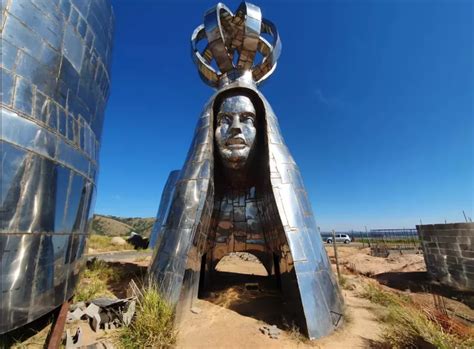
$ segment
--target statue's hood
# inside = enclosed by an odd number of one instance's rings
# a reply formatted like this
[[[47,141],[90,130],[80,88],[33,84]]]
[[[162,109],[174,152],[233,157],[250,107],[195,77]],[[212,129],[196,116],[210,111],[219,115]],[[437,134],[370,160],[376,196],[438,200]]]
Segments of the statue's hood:
[[[175,304],[183,298],[183,292],[197,293],[195,279],[199,280],[200,261],[206,245],[214,201],[214,141],[213,137],[214,105],[221,95],[232,90],[244,90],[253,96],[255,101],[261,102],[264,120],[263,127],[265,145],[262,150],[267,152],[265,158],[268,163],[268,191],[264,196],[264,200],[268,200],[268,206],[274,207],[272,221],[282,233],[285,241],[281,246],[281,254],[287,262],[289,270],[295,270],[297,281],[297,289],[296,293],[300,297],[308,331],[310,338],[318,338],[331,332],[342,316],[342,299],[315,221],[299,170],[282,137],[276,116],[268,102],[255,86],[241,81],[236,81],[217,91],[208,101],[198,121],[192,142],[187,157],[174,186],[174,192],[161,225],[157,227],[158,243],[150,270],[158,279],[162,291],[167,299]]]

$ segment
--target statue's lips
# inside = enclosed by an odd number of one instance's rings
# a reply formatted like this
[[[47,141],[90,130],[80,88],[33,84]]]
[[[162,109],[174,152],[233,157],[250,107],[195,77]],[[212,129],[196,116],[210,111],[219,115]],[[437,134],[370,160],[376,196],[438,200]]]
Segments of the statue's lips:
[[[234,137],[236,138],[231,138],[226,142],[226,146],[231,149],[241,149],[246,147],[247,145],[244,139],[239,137]]]

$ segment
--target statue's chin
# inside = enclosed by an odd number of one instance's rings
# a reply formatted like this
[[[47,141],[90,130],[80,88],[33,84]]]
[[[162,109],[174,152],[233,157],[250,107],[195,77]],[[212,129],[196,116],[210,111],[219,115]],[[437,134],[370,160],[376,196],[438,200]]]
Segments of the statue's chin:
[[[227,168],[236,170],[244,168],[246,164],[248,157],[248,151],[244,151],[247,149],[241,149],[237,151],[233,151],[228,149],[226,149],[220,153],[223,161],[224,166]]]

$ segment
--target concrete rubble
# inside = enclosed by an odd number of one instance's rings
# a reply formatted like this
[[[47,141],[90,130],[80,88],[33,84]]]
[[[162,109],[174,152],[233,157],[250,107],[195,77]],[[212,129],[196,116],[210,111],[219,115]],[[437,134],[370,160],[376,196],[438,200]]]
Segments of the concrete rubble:
[[[128,326],[131,322],[134,315],[137,301],[135,297],[120,299],[115,299],[102,297],[86,302],[79,302],[70,306],[70,309],[67,315],[66,323],[78,323],[78,326],[74,334],[70,329],[66,329],[66,349],[80,348],[82,345],[82,331],[80,321],[88,322],[93,331],[97,332],[102,329],[109,330],[124,326]],[[97,348],[111,348],[109,343],[97,343],[103,346],[97,346]]]
[[[278,339],[281,333],[281,330],[275,325],[262,325],[264,326],[260,327],[260,331],[265,335],[267,335],[272,339]]]

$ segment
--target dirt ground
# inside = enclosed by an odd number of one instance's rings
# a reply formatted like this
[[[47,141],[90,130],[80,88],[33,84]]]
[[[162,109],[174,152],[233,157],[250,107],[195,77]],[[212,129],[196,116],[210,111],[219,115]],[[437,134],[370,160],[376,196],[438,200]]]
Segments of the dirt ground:
[[[380,347],[384,324],[377,319],[381,307],[359,296],[362,286],[369,277],[393,291],[408,295],[419,304],[432,308],[437,301],[432,294],[437,294],[442,301],[443,310],[472,326],[474,322],[474,313],[472,306],[474,295],[462,294],[432,282],[427,275],[422,254],[411,253],[401,255],[398,251],[387,258],[370,256],[369,249],[341,245],[338,249],[340,269],[346,281],[346,285],[342,291],[346,307],[346,320],[342,327],[330,336],[310,342],[294,326],[291,314],[285,314],[283,300],[274,285],[274,280],[268,277],[264,268],[253,255],[235,254],[225,257],[216,268],[218,277],[212,289],[194,304],[193,311],[186,312],[181,320],[178,330],[177,348],[347,348],[375,348]],[[120,282],[110,285],[110,290],[118,297],[125,297],[128,281],[132,278],[142,278],[151,259],[150,255],[125,256],[114,262],[108,261],[112,266],[121,268],[121,272],[128,277],[121,278]],[[282,331],[277,339],[273,339],[259,330],[265,325],[275,325]],[[86,330],[87,344],[91,344],[102,336]],[[326,246],[331,261],[335,262],[333,246]],[[37,345],[28,345],[21,348],[42,348]],[[38,344],[38,338],[32,337],[30,342]]]
[[[278,339],[272,339],[261,333],[259,328],[266,323],[249,316],[243,315],[224,307],[205,300],[199,300],[196,305],[202,311],[198,314],[191,313],[180,325],[177,348],[365,348],[370,347],[371,343],[377,342],[380,331],[380,327],[371,311],[372,304],[367,300],[356,297],[349,292],[345,296],[347,305],[352,318],[358,321],[351,321],[334,334],[321,340],[310,342],[300,335],[291,331],[284,331]],[[232,298],[232,292],[228,293]]]
[[[401,254],[397,251],[395,251],[386,258],[382,257],[375,257],[370,255],[370,248],[360,248],[342,245],[337,247],[339,261],[340,265],[344,265],[348,269],[352,269],[355,273],[367,276],[371,276],[388,272],[403,272],[426,271],[426,269],[423,254],[412,253],[412,251]],[[332,263],[335,263],[334,252],[333,247],[327,245],[326,250],[330,258]]]
[[[236,255],[221,261],[216,269],[221,272],[224,281],[205,298],[198,300],[195,307],[200,311],[196,314],[189,311],[180,324],[177,348],[376,348],[381,346],[380,336],[385,325],[378,320],[376,314],[382,312],[380,307],[359,296],[362,286],[369,277],[397,292],[407,294],[416,302],[428,307],[434,307],[434,298],[432,292],[442,295],[442,301],[446,310],[471,324],[474,317],[474,313],[471,307],[455,299],[455,292],[431,283],[427,275],[422,254],[408,253],[401,254],[397,251],[386,258],[370,256],[370,250],[351,246],[339,246],[338,251],[341,272],[349,285],[342,291],[345,300],[347,320],[343,327],[331,335],[315,341],[310,341],[289,326],[287,321],[282,320],[282,304],[276,293],[265,290],[265,270],[255,259],[243,260]],[[283,331],[278,339],[272,339],[260,332],[260,328],[265,324],[278,326]],[[246,282],[257,282],[264,287],[260,290],[249,290],[244,287]],[[331,261],[335,263],[333,246],[326,246]],[[465,300],[465,293],[457,299]],[[236,273],[251,274],[237,276]],[[231,278],[234,284],[228,283]],[[221,338],[226,338],[224,344]]]
[[[198,313],[189,312],[180,323],[177,347],[182,348],[359,348],[367,348],[378,342],[381,327],[371,309],[375,306],[367,300],[357,297],[356,290],[343,291],[349,320],[340,329],[330,336],[320,340],[310,341],[288,324],[291,320],[284,318],[282,300],[276,291],[268,290],[266,286],[266,272],[262,265],[255,259],[243,260],[235,255],[221,261],[216,269],[222,274],[218,277],[224,280],[204,299],[199,299],[194,306],[199,309]],[[272,339],[260,331],[261,326],[266,325],[277,325],[282,332],[278,339]],[[259,283],[261,290],[247,290],[244,283]]]

